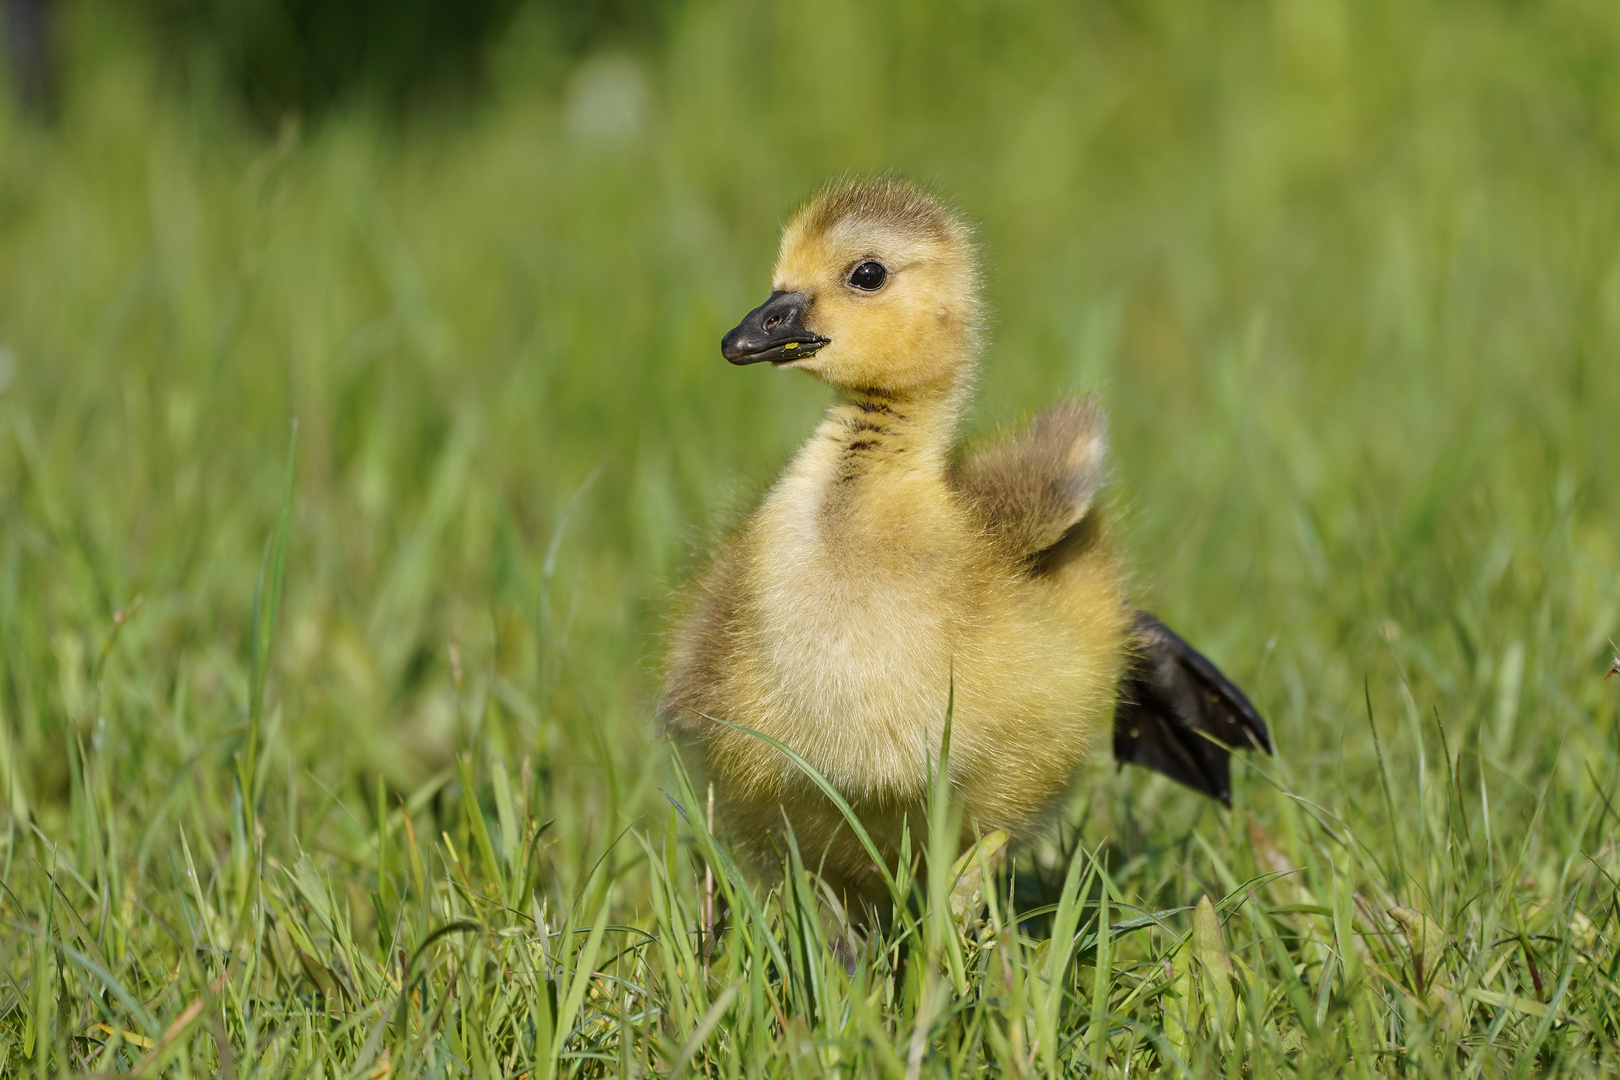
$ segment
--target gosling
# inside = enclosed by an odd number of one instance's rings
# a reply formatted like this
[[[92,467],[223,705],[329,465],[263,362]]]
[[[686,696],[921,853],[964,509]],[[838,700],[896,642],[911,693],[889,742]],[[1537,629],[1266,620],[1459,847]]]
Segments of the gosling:
[[[1229,748],[1271,749],[1267,727],[1243,693],[1163,623],[1132,605],[1098,502],[1105,475],[1105,422],[1092,400],[1067,400],[1034,419],[1023,431],[964,457],[954,452],[957,429],[971,392],[981,341],[980,279],[968,226],[956,213],[908,181],[883,176],[834,184],[805,205],[784,229],[770,297],[723,338],[721,352],[730,363],[802,370],[834,388],[836,401],[756,511],[700,578],[673,633],[660,715],[713,792],[718,831],[763,875],[777,865],[789,831],[810,865],[848,898],[884,902],[882,877],[838,810],[794,762],[752,731],[772,737],[799,753],[844,796],[887,858],[897,855],[903,831],[922,837],[928,788],[950,714],[949,781],[971,830],[1005,829],[1015,844],[1038,837],[1113,722],[1114,758],[1154,769],[1224,802],[1229,799]]]

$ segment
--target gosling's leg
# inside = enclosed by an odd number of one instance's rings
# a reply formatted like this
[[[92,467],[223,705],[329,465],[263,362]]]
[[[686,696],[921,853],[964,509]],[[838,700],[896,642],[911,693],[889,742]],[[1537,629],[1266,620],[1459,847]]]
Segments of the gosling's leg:
[[[1122,679],[1115,717],[1114,746],[1116,761],[1148,767],[1230,805],[1230,750],[1249,748],[1272,752],[1267,726],[1245,694],[1212,663],[1150,613],[1138,611],[1132,626],[1133,661]]]

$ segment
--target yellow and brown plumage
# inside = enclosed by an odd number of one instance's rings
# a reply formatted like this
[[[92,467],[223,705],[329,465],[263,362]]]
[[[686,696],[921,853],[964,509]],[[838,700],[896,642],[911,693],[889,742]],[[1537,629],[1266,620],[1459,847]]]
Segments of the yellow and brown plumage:
[[[893,852],[905,823],[920,835],[929,777],[951,711],[950,781],[969,821],[980,830],[1007,829],[1015,842],[1037,836],[1113,725],[1116,758],[1148,765],[1224,799],[1228,784],[1225,746],[1268,746],[1264,725],[1240,692],[1164,626],[1132,606],[1097,499],[1104,475],[1105,424],[1092,401],[1067,400],[1039,416],[1023,431],[961,459],[954,441],[976,368],[980,331],[979,278],[968,228],[953,212],[912,184],[888,177],[840,183],[814,198],[785,227],[770,299],[727,335],[721,349],[728,360],[803,369],[834,388],[837,400],[736,538],[719,554],[695,589],[673,636],[661,714],[714,789],[720,830],[762,869],[773,865],[788,823],[805,858],[840,890],[875,897],[878,881],[869,858],[835,809],[793,763],[768,743],[728,724],[768,734],[802,754],[851,804],[880,845]]]

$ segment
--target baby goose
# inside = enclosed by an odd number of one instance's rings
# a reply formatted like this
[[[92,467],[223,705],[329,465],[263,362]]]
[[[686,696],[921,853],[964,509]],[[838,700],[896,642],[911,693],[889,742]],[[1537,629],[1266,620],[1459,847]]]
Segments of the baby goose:
[[[1008,830],[1015,843],[1038,835],[1113,720],[1115,759],[1145,765],[1225,801],[1229,794],[1227,746],[1270,749],[1266,726],[1242,693],[1162,623],[1132,606],[1097,503],[1104,476],[1105,429],[1092,401],[1065,401],[1038,417],[1021,433],[963,459],[953,454],[956,430],[970,392],[980,344],[980,281],[968,228],[955,213],[907,181],[884,177],[836,184],[811,200],[785,227],[770,298],[723,338],[722,354],[734,364],[770,363],[808,372],[835,389],[836,401],[737,538],[721,551],[694,592],[674,635],[660,715],[713,785],[719,830],[763,872],[773,865],[789,824],[806,861],[846,894],[881,900],[880,877],[837,810],[783,753],[733,724],[769,735],[799,752],[845,796],[877,843],[892,855],[906,824],[920,838],[931,765],[939,758],[947,711],[952,713],[949,780],[971,827]]]

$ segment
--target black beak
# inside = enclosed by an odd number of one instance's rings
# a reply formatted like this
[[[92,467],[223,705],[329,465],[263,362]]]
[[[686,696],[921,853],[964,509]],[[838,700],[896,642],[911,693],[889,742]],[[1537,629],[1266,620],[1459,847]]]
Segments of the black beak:
[[[722,356],[733,364],[744,365],[763,361],[786,362],[809,356],[828,343],[828,339],[807,331],[800,321],[809,298],[803,293],[790,293],[777,291],[766,302],[748,314],[739,325],[725,335],[721,343]]]

